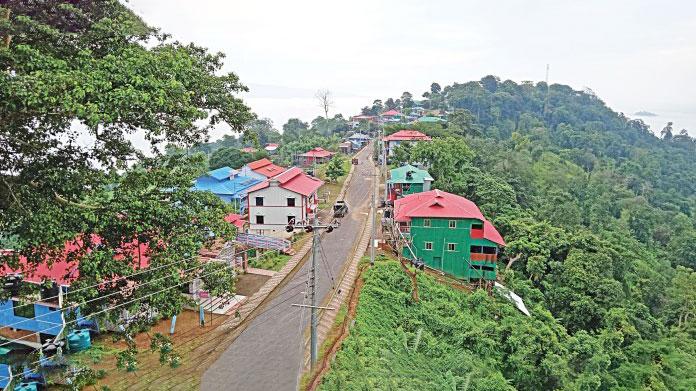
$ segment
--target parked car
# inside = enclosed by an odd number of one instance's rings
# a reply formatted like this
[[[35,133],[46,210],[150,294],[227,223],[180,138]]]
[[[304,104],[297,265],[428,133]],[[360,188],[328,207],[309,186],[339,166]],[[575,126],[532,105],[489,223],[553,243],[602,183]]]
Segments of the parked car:
[[[339,217],[337,218],[343,217],[349,212],[349,208],[347,203],[346,202],[342,200],[337,200],[339,201],[336,201],[333,207],[333,213],[334,217]]]

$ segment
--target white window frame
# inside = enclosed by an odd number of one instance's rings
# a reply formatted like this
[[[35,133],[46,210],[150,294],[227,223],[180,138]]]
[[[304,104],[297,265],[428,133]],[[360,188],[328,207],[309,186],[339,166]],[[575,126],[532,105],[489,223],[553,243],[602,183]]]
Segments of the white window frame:
[[[455,220],[449,220],[448,223],[448,227],[451,229],[456,229],[457,225],[457,221]]]
[[[427,241],[425,242],[424,243],[424,250],[428,251],[432,251],[433,249],[433,242]],[[429,246],[430,248],[427,247]]]
[[[450,252],[455,252],[457,251],[456,247],[456,243],[447,243],[447,251]],[[450,249],[450,246],[452,246],[452,249]]]
[[[423,222],[423,227],[432,227],[432,224],[431,219],[424,219]]]

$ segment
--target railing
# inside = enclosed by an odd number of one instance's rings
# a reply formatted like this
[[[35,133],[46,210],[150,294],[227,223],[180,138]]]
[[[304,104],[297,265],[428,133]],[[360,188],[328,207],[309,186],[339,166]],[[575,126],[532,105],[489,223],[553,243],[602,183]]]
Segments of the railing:
[[[492,262],[496,262],[497,260],[497,254],[491,254],[475,253],[471,253],[470,257],[471,261],[479,261]]]

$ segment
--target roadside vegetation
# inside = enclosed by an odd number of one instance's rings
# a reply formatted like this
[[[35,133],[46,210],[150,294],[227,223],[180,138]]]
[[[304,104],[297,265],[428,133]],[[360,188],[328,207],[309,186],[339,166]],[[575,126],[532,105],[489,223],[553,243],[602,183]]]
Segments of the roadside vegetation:
[[[412,304],[403,290],[408,288],[406,276],[394,266],[380,266],[368,272],[356,323],[323,387],[327,389],[458,389],[675,390],[696,389],[696,272],[696,142],[683,131],[672,130],[670,123],[656,136],[641,120],[632,120],[608,108],[591,90],[576,91],[567,86],[511,82],[488,76],[481,80],[430,89],[422,105],[449,110],[448,123],[409,124],[434,138],[432,142],[398,146],[393,163],[423,162],[435,180],[433,187],[467,197],[478,204],[508,242],[499,261],[499,279],[523,297],[532,314],[531,320],[517,313],[511,304],[486,297],[482,291],[468,295],[433,286],[429,277],[422,276],[424,303]],[[387,134],[405,126],[396,124],[385,129]]]

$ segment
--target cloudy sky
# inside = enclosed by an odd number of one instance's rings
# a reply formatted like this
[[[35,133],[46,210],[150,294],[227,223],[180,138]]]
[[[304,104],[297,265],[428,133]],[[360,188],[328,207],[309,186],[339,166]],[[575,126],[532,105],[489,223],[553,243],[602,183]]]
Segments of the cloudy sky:
[[[516,81],[544,79],[546,64],[550,64],[550,82],[570,84],[575,89],[591,88],[614,109],[629,114],[642,110],[658,113],[659,117],[645,119],[655,128],[672,119],[677,129],[686,128],[696,133],[696,2],[684,1],[600,0],[478,1],[436,0],[362,1],[164,0],[129,0],[129,6],[149,23],[185,42],[191,41],[227,55],[226,69],[237,73],[252,90],[244,99],[262,117],[270,117],[278,128],[291,116],[308,121],[322,113],[312,96],[317,89],[328,88],[335,94],[336,111],[349,117],[376,98],[399,97],[404,90],[419,96],[434,80],[443,85],[477,79],[489,74]]]

